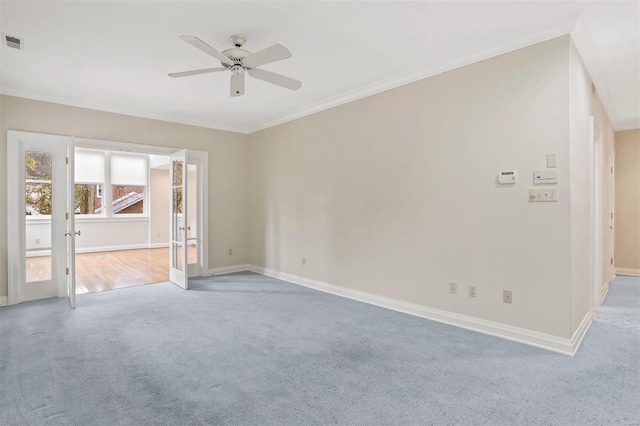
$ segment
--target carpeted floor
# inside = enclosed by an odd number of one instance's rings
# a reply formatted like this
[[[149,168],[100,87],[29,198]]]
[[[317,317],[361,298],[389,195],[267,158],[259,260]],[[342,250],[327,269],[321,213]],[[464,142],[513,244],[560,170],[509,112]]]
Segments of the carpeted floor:
[[[250,273],[242,273],[192,281],[189,292],[169,283],[78,296],[78,310],[70,310],[66,299],[53,299],[0,308],[0,424],[147,425],[233,424],[237,425],[334,424],[577,425],[636,424],[640,421],[640,278],[618,277],[612,285],[602,313],[589,332],[577,356],[570,357],[349,300]]]

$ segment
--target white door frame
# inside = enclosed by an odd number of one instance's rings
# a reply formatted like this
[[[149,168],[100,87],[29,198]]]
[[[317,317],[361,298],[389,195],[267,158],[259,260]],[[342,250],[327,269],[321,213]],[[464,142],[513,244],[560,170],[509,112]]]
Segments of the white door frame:
[[[67,296],[66,265],[66,222],[64,216],[67,211],[67,168],[64,160],[67,154],[67,148],[70,138],[66,137],[8,130],[7,135],[7,185],[8,251],[8,305],[41,298]],[[51,253],[52,271],[51,280],[26,283],[26,221],[24,197],[25,191],[25,161],[21,153],[30,150],[49,150],[52,154],[52,190],[53,194],[51,219],[47,219],[51,227]]]
[[[590,304],[593,311],[598,311],[602,302],[601,298],[603,270],[602,266],[603,261],[602,196],[602,134],[592,115],[590,118],[590,194],[591,192],[590,221],[591,234],[590,243],[590,278],[589,286]]]
[[[21,238],[19,224],[25,221],[24,212],[12,207],[11,200],[20,198],[20,186],[13,179],[20,181],[18,160],[19,148],[16,136],[21,133],[42,137],[46,137],[51,141],[55,140],[66,144],[74,136],[62,136],[31,132],[7,131],[7,190],[8,200],[7,211],[9,224],[18,224],[18,226],[8,226],[8,243],[9,259],[18,259],[21,252],[24,258],[24,234]],[[208,230],[208,152],[189,150],[189,161],[194,160],[198,165],[198,213],[197,218],[198,236],[201,249],[199,254],[200,270],[206,274],[208,270],[209,249]],[[166,147],[74,137],[74,147],[93,148],[111,150],[133,151],[143,153],[169,156],[180,148]],[[25,280],[25,269],[15,262],[10,261],[8,265],[8,305],[21,302],[19,284]],[[66,297],[68,288],[66,279],[61,278],[58,287],[58,297]],[[63,235],[66,227],[51,232],[61,231]]]
[[[208,219],[208,152],[188,149],[188,157],[189,163],[198,164],[197,183],[197,224],[198,242],[203,247],[199,252],[199,267],[189,269],[190,272],[199,272],[204,275],[209,271],[208,262],[209,256]],[[75,137],[74,142],[76,147],[85,148],[115,150],[132,151],[139,153],[162,155],[169,156],[181,149],[176,147],[167,147],[130,143]]]

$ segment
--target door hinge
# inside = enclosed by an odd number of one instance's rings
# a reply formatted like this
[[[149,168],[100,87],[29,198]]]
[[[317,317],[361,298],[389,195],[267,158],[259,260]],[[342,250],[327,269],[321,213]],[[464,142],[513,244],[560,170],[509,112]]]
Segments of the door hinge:
[[[610,167],[610,172],[613,173],[613,167]]]
[[[65,165],[66,163],[68,166],[69,162],[69,157],[66,157],[65,161]]]
[[[66,268],[66,275],[69,275],[69,268]]]
[[[613,219],[613,212],[611,212],[610,215],[611,219]]]
[[[613,258],[610,258],[610,264],[613,265]]]
[[[69,212],[65,213],[65,216],[66,220],[69,220],[69,213],[67,213]]]

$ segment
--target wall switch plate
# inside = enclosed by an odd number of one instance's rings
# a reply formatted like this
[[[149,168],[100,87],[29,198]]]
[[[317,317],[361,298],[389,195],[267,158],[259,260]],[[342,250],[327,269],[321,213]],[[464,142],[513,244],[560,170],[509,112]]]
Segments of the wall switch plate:
[[[449,285],[449,293],[452,294],[457,294],[457,284],[454,282],[450,282]]]
[[[477,294],[476,291],[476,287],[474,286],[469,286],[468,291],[468,293],[469,297],[473,297],[475,298]]]
[[[533,188],[529,190],[529,201],[534,202],[558,202],[557,193],[557,188]]]
[[[549,169],[547,170],[534,171],[533,180],[533,184],[558,184],[558,173],[557,169]]]
[[[549,153],[551,154],[547,154],[547,168],[553,168],[557,167],[557,155],[554,153]]]
[[[510,291],[504,290],[503,293],[503,302],[505,303],[512,304],[512,292]]]
[[[302,260],[302,264],[305,265],[306,265],[306,259],[307,261],[306,257],[303,257]]]

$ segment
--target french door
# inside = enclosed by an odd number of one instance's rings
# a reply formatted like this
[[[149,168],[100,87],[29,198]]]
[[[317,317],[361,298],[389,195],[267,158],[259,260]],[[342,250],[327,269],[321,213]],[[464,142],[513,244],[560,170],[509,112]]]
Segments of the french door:
[[[188,218],[188,154],[187,150],[182,150],[175,153],[170,156],[170,182],[171,192],[170,215],[170,281],[185,289],[188,289],[188,236],[190,229]]]
[[[75,236],[73,209],[73,185],[66,185],[73,172],[73,154],[71,138],[67,137],[14,131],[8,131],[8,138],[8,222],[9,304],[51,297],[69,297],[71,306],[75,308],[75,273],[73,265]]]

